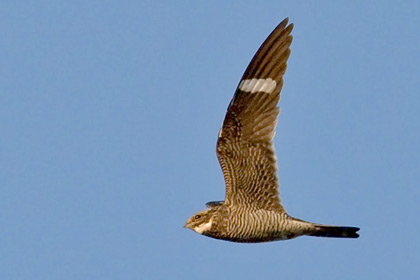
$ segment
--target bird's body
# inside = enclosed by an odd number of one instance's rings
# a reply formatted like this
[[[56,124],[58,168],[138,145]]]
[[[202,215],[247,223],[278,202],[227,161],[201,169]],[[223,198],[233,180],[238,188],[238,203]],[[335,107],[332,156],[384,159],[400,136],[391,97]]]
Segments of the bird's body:
[[[207,229],[201,233],[205,235],[214,238],[238,242],[259,242],[290,239],[305,231],[305,222],[301,222],[290,217],[286,213],[277,211],[260,209],[250,209],[246,207],[230,207],[224,205],[220,206],[216,206],[214,210],[218,215],[213,215],[212,219],[203,227]]]
[[[290,51],[292,24],[287,25],[287,19],[276,27],[257,52],[244,74],[229,106],[217,142],[217,154],[224,176],[226,184],[226,193],[225,200],[206,203],[208,209],[199,212],[187,220],[185,226],[201,234],[214,238],[237,242],[244,242],[249,243],[291,239],[302,235],[332,237],[342,237],[357,238],[359,228],[330,226],[306,222],[292,217],[288,215],[281,203],[278,190],[277,165],[273,142],[278,115],[280,110],[277,106]]]
[[[292,217],[283,211],[260,209],[256,209],[240,206],[236,206],[218,205],[195,214],[187,223],[193,225],[192,229],[199,233],[213,238],[245,243],[253,243],[292,239],[296,237],[304,235],[330,237],[347,237],[351,238],[358,237],[356,232],[359,228],[349,227],[342,227],[323,225],[303,221]]]

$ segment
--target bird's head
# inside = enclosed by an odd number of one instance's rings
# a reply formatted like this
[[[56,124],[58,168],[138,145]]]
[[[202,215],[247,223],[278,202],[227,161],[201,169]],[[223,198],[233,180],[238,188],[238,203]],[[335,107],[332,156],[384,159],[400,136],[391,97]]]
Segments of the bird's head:
[[[213,215],[215,211],[216,210],[211,208],[196,213],[188,219],[184,226],[186,228],[188,228],[198,233],[202,234],[210,230],[213,222]]]

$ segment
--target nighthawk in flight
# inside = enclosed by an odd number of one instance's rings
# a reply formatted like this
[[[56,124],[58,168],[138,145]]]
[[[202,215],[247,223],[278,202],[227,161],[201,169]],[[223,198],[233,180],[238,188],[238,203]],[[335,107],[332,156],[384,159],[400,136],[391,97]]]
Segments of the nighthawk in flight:
[[[325,237],[358,238],[358,227],[333,226],[318,224],[304,221],[288,215],[281,203],[279,195],[276,157],[273,143],[279,110],[278,103],[289,56],[292,39],[291,32],[293,27],[286,18],[274,30],[264,42],[253,58],[240,81],[233,98],[228,108],[217,142],[217,156],[223,172],[226,185],[225,201],[210,202],[206,204],[208,208],[195,214],[187,220],[185,227],[193,230],[198,233],[214,238],[237,242],[262,242],[292,239],[302,235]]]

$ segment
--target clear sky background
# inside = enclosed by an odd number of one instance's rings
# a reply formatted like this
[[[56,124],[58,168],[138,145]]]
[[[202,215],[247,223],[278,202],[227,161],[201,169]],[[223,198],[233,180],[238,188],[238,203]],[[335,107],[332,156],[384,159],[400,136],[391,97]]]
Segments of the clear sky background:
[[[0,10],[0,279],[269,279],[414,279],[420,276],[420,208],[419,204],[420,158],[420,5],[418,1],[78,1],[3,1]],[[227,107],[242,74],[260,44],[286,16],[294,23],[292,51],[282,93],[281,108],[275,141],[278,159],[281,197],[288,212],[295,217],[315,222],[361,227],[361,238],[353,240],[308,237],[262,244],[237,244],[208,238],[182,228],[187,218],[205,207],[206,201],[224,199],[224,181],[215,153],[217,135]]]

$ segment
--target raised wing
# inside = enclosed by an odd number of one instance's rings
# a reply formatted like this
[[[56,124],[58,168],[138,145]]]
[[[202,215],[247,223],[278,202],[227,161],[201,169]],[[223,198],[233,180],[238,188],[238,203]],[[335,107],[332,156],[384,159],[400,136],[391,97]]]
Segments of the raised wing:
[[[223,172],[226,184],[226,190],[225,205],[242,205],[270,210],[285,211],[279,199],[276,157],[273,142],[277,120],[280,110],[277,106],[280,98],[280,93],[283,83],[283,76],[286,70],[292,39],[291,32],[294,24],[287,25],[289,19],[285,18],[274,30],[264,42],[253,58],[240,81],[234,96],[228,108],[217,143],[217,156]]]

